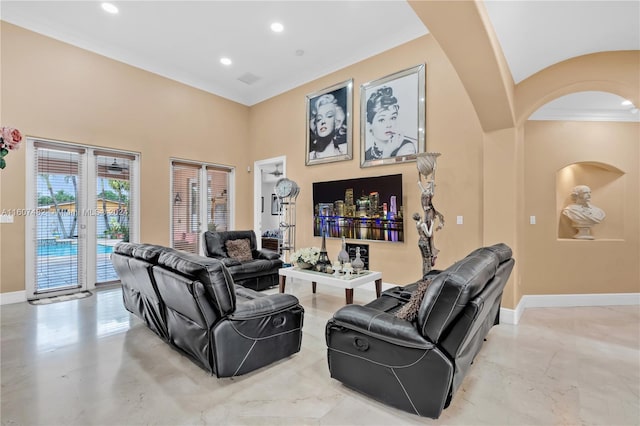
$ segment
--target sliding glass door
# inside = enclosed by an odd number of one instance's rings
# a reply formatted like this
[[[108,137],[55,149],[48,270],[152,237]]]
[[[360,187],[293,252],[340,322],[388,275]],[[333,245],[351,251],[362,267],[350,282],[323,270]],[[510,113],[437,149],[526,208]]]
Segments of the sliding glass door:
[[[31,299],[63,294],[93,288],[96,284],[117,282],[118,278],[110,261],[110,255],[116,243],[136,238],[137,231],[136,210],[137,202],[136,180],[138,159],[136,155],[119,152],[98,150],[92,147],[48,141],[27,139],[27,155],[32,161],[28,162],[26,233],[27,245],[26,270],[27,297]]]

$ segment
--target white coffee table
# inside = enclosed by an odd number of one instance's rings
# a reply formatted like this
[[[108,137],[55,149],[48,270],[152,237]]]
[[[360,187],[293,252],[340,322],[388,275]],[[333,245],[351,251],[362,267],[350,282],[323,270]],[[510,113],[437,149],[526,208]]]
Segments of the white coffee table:
[[[312,282],[312,293],[316,294],[316,284],[319,283],[345,289],[346,304],[353,304],[353,289],[371,282],[375,282],[376,296],[380,298],[382,283],[382,273],[374,271],[364,271],[357,275],[353,274],[348,278],[344,276],[337,276],[309,270],[300,269],[296,267],[289,267],[279,269],[279,292],[284,294],[287,277],[300,279]]]

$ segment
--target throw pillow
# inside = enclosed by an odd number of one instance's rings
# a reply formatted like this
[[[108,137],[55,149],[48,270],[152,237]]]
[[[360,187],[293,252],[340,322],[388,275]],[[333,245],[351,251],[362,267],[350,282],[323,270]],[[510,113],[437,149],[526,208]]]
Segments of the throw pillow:
[[[411,297],[407,303],[400,309],[395,313],[396,318],[404,319],[408,321],[412,321],[416,318],[423,299],[429,284],[431,283],[431,279],[426,279],[420,282],[419,281],[417,288],[413,293]]]
[[[252,254],[249,239],[239,239],[235,240],[227,240],[225,243],[225,248],[226,246],[228,256],[233,259],[237,260],[241,262],[252,260]]]

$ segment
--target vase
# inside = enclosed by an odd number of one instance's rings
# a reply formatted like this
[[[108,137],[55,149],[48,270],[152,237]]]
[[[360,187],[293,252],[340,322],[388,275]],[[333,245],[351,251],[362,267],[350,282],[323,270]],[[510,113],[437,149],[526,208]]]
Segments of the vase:
[[[347,251],[346,250],[346,242],[345,237],[342,237],[342,245],[341,250],[338,254],[338,260],[340,265],[342,265],[349,262],[349,256]]]
[[[351,266],[356,274],[359,274],[364,268],[364,263],[361,258],[360,251],[360,247],[356,247],[356,255],[355,259],[351,261]]]

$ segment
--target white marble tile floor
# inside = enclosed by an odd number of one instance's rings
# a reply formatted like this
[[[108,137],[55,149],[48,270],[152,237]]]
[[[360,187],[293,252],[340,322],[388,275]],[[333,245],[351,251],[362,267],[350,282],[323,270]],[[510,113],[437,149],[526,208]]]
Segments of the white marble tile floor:
[[[350,389],[329,377],[323,328],[332,314],[344,304],[344,290],[320,286],[314,296],[309,284],[287,283],[287,291],[297,296],[305,308],[304,335],[300,353],[242,377],[217,380],[159,339],[141,321],[123,309],[119,287],[98,290],[89,298],[38,306],[23,303],[1,306],[1,401],[0,420],[2,425],[393,425],[640,425],[640,311],[639,306],[527,309],[519,325],[499,325],[494,327],[453,401],[438,420],[423,418],[388,407]],[[353,303],[366,303],[374,298],[373,291],[356,289]]]

